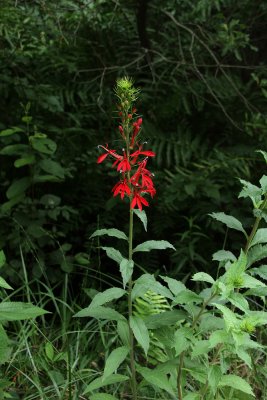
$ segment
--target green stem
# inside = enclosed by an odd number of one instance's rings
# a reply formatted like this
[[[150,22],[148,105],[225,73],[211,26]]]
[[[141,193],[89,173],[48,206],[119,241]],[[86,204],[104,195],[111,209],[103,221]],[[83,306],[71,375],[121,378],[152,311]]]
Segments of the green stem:
[[[247,241],[244,252],[245,252],[246,255],[248,251],[252,241],[256,233],[260,222],[262,218],[261,216],[258,216],[255,221],[251,232],[247,240]],[[267,195],[265,195],[265,198],[262,204],[259,209],[259,210],[263,210],[265,207],[267,203]]]
[[[130,364],[132,383],[132,398],[133,400],[137,400],[137,389],[136,376],[135,359],[134,338],[132,330],[130,326],[130,317],[131,319],[133,313],[132,310],[132,286],[133,284],[132,279],[131,277],[128,283],[128,319],[129,327],[130,349]],[[133,260],[132,259],[133,250],[132,252],[133,241],[133,211],[130,207],[129,228],[129,252],[128,256],[129,260]]]
[[[180,361],[178,369],[177,380],[178,399],[181,400],[183,399],[182,388],[181,382],[183,365],[184,362],[185,352],[184,350],[180,355]],[[198,321],[204,312],[208,304],[216,295],[216,293],[213,293],[205,302],[204,301],[200,310],[196,316],[193,320],[192,325],[192,329],[193,331]]]

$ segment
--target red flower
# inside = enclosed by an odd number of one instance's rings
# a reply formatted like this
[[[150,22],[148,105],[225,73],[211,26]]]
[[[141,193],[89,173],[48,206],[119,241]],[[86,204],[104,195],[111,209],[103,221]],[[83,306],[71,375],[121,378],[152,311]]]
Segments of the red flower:
[[[129,196],[131,195],[131,191],[127,183],[126,179],[123,180],[125,181],[121,181],[116,184],[113,188],[112,190],[113,194],[114,197],[120,194],[122,201],[125,195],[125,194]]]
[[[142,122],[142,118],[140,118],[135,122],[134,122],[132,126],[133,126],[133,133],[131,141],[131,143],[130,147],[133,148],[135,143],[135,139],[139,132],[141,128]]]
[[[108,155],[110,155],[118,160],[121,160],[123,158],[122,156],[117,154],[115,150],[109,150],[108,148],[101,145],[99,147],[103,148],[103,149],[107,152],[103,154],[98,157],[97,162],[97,163],[101,163],[105,160]]]
[[[142,210],[142,206],[149,206],[149,204],[145,198],[140,195],[138,191],[137,190],[134,194],[131,204],[131,208],[133,209],[137,206],[138,207],[141,212]]]
[[[124,172],[130,171],[131,170],[131,166],[127,157],[126,153],[124,151],[124,155],[121,161],[117,160],[114,162],[113,166],[117,165],[117,171]]]

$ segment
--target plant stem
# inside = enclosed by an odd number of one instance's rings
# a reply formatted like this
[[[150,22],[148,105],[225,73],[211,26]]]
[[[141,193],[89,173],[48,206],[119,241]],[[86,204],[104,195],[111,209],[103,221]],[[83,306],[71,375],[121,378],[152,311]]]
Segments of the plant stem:
[[[262,218],[261,214],[260,216],[257,217],[255,221],[251,232],[247,240],[247,241],[244,252],[245,252],[246,255],[248,251],[252,241],[256,233],[260,222]],[[265,208],[267,201],[267,196],[265,196],[265,198],[262,204],[259,209],[259,210],[263,210]]]
[[[130,326],[130,319],[132,315],[132,279],[131,277],[128,283],[128,315],[130,346],[130,366],[132,377],[132,398],[133,400],[137,400],[137,389],[136,376],[135,359],[134,338],[132,330]],[[132,260],[132,256],[133,250],[132,252],[133,238],[133,211],[130,207],[129,228],[129,254],[128,256],[129,260]]]
[[[178,399],[181,400],[183,399],[182,388],[181,382],[183,365],[184,362],[185,352],[184,350],[180,355],[180,361],[178,369],[177,380]],[[192,325],[192,329],[193,331],[199,319],[205,310],[208,304],[216,295],[216,293],[214,293],[205,301],[204,301],[200,310],[196,316],[193,320]]]

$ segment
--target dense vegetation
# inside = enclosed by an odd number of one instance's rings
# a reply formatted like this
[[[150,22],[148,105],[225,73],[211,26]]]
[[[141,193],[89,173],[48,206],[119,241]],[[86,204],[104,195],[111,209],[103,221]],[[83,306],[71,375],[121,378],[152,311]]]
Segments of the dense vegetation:
[[[111,149],[118,146],[117,102],[113,90],[118,77],[131,76],[141,92],[137,105],[138,112],[143,118],[142,136],[157,156],[151,161],[157,194],[146,210],[149,222],[147,234],[137,223],[134,234],[138,241],[165,239],[174,245],[175,251],[143,253],[136,260],[135,280],[143,271],[186,281],[191,289],[198,289],[198,284],[188,280],[193,274],[203,270],[216,279],[217,267],[211,255],[222,248],[232,251],[238,259],[240,249],[247,243],[237,230],[227,230],[208,214],[220,211],[242,220],[244,228],[249,232],[253,223],[253,215],[248,213],[249,199],[236,199],[241,189],[239,178],[256,184],[267,168],[257,150],[267,149],[266,2],[242,0],[236,3],[229,0],[137,0],[33,0],[2,0],[0,6],[0,108],[1,112],[0,131],[0,257],[1,275],[5,280],[0,299],[31,303],[51,312],[33,321],[4,324],[11,340],[12,352],[4,350],[2,356],[2,376],[0,380],[0,398],[9,395],[15,399],[82,399],[84,387],[101,371],[111,347],[117,339],[117,326],[111,323],[73,318],[74,314],[89,303],[97,291],[118,285],[120,275],[115,264],[100,250],[100,246],[114,245],[123,252],[125,245],[115,238],[97,236],[90,238],[95,230],[114,227],[123,231],[128,231],[128,215],[124,204],[111,193],[116,171],[97,165],[96,160],[101,153],[97,145],[109,143]],[[258,398],[264,398],[264,379],[251,379]],[[262,355],[262,367],[266,373],[265,359]],[[155,398],[152,391],[142,395]],[[2,332],[2,340],[7,342],[7,335]],[[258,333],[264,343],[264,331]],[[245,369],[241,376],[250,376]],[[263,307],[256,300],[255,307]],[[165,398],[161,391],[157,398]]]

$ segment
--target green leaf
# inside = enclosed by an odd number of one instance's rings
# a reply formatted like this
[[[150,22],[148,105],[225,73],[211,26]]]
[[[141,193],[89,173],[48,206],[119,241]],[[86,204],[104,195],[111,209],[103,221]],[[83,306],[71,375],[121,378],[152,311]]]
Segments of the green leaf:
[[[161,276],[162,279],[168,284],[169,288],[174,295],[176,296],[177,295],[181,292],[185,290],[186,290],[186,286],[180,281],[178,281],[172,278],[166,277]]]
[[[10,156],[17,155],[21,155],[26,153],[29,152],[29,146],[24,144],[16,144],[14,145],[10,145],[6,146],[0,151],[0,155],[6,155]]]
[[[133,209],[133,212],[136,214],[143,224],[145,231],[147,231],[147,218],[145,210]]]
[[[104,380],[114,372],[115,372],[127,356],[129,352],[129,348],[125,347],[126,346],[121,346],[111,352],[106,361],[103,376],[102,380],[103,379]]]
[[[28,319],[36,317],[47,313],[48,312],[40,308],[29,303],[15,302],[3,302],[1,303],[0,304],[0,321],[12,321]]]
[[[226,375],[222,377],[219,383],[219,386],[228,386],[233,388],[234,389],[239,390],[243,392],[252,395],[254,398],[255,396],[249,383],[242,378],[236,375],[232,374],[233,375]]]
[[[242,182],[243,188],[238,197],[240,198],[244,197],[243,198],[249,197],[252,201],[253,205],[256,207],[259,202],[261,201],[262,189],[254,185],[247,181],[240,179],[241,184]]]
[[[267,152],[260,150],[256,150],[256,152],[260,153],[264,158],[267,164]]]
[[[124,258],[123,259],[120,263],[120,270],[123,282],[123,285],[124,289],[132,276],[134,267],[134,263],[133,260],[129,260]]]
[[[226,214],[223,212],[217,212],[219,213],[215,213],[209,214],[211,217],[225,224],[226,224],[227,227],[233,229],[240,231],[247,237],[247,235],[240,221],[234,217]]]
[[[45,345],[45,353],[47,358],[51,361],[55,360],[54,359],[55,354],[54,352],[54,348],[52,344],[50,343],[52,342],[47,342]]]
[[[111,247],[101,247],[102,249],[106,251],[107,256],[118,263],[119,265],[123,259],[123,257],[119,251]]]
[[[40,165],[41,169],[47,173],[57,177],[57,178],[64,179],[65,175],[65,171],[63,167],[57,162],[49,159],[44,159],[39,162],[39,167]]]
[[[202,302],[203,301],[202,297],[197,294],[194,292],[188,289],[186,289],[178,294],[175,298],[173,304],[184,304],[195,303],[197,304]]]
[[[135,282],[135,284],[132,291],[132,297],[133,301],[136,297],[141,297],[149,290],[161,295],[167,298],[172,299],[173,299],[172,293],[165,287],[159,282],[157,282],[154,276],[150,274],[142,274]]]
[[[220,250],[213,254],[212,259],[212,260],[217,261],[236,261],[236,257],[232,252],[223,250]]]
[[[24,192],[19,195],[13,198],[9,201],[2,204],[1,208],[1,212],[4,213],[5,213],[10,210],[13,206],[21,202],[25,197],[25,192]]]
[[[134,336],[139,344],[143,349],[146,355],[147,355],[149,347],[150,340],[149,333],[144,321],[140,318],[136,316],[130,316],[130,326],[133,332]]]
[[[250,244],[250,248],[255,245],[258,244],[267,243],[267,228],[260,228],[262,229],[258,229],[254,237],[253,238],[252,242]]]
[[[174,325],[179,321],[186,319],[187,315],[183,310],[174,310],[170,311],[162,312],[161,313],[149,316],[144,319],[146,325],[148,329],[157,329],[161,327]]]
[[[264,195],[267,191],[267,176],[265,175],[263,175],[259,182],[260,182],[261,188]]]
[[[210,344],[209,340],[200,340],[196,342],[192,350],[191,357],[194,358],[199,356],[202,355],[206,354],[207,355],[210,350]]]
[[[130,378],[126,376],[118,374],[115,374],[110,376],[104,380],[103,379],[102,377],[99,377],[92,381],[86,388],[83,394],[96,390],[105,386],[106,386],[122,382],[126,381]]]
[[[0,287],[7,289],[13,289],[1,276],[0,279]]]
[[[50,155],[54,154],[57,148],[57,144],[52,140],[47,138],[33,137],[33,135],[30,139],[30,142],[33,148],[39,152]]]
[[[0,365],[3,364],[9,360],[9,357],[11,352],[10,343],[7,335],[1,323],[0,325]]]
[[[155,369],[150,369],[142,367],[138,369],[138,372],[142,375],[145,380],[146,381],[152,385],[164,390],[176,398],[176,396],[172,386],[167,377],[167,376],[160,371],[158,371]]]
[[[90,306],[88,307],[83,309],[73,316],[76,317],[90,317],[98,319],[110,320],[114,320],[118,321],[121,320],[125,320],[124,316],[113,309],[108,307],[97,306],[92,308]]]
[[[187,394],[184,398],[183,396],[183,400],[201,400],[201,395],[200,395],[196,393],[191,393]]]
[[[18,168],[22,167],[26,165],[30,165],[34,163],[35,162],[35,158],[34,155],[30,154],[28,155],[23,157],[16,160],[15,159],[14,165],[17,169]]]
[[[117,229],[113,228],[109,229],[100,229],[95,231],[90,237],[91,238],[98,236],[107,235],[113,237],[115,237],[119,239],[123,239],[128,241],[128,238],[125,233]]]
[[[129,327],[127,322],[122,320],[119,320],[117,323],[117,331],[120,338],[125,347],[130,347],[130,338]]]
[[[247,274],[244,274],[243,277],[243,281],[241,286],[239,287],[252,289],[254,288],[261,287],[266,287],[266,285],[262,282],[251,276]]]
[[[89,400],[118,400],[117,398],[112,395],[104,393],[98,393],[91,395],[89,398]]]
[[[263,245],[259,244],[254,246],[250,249],[248,253],[248,259],[247,268],[251,266],[254,263],[263,259],[267,257],[267,245]]]
[[[199,273],[195,273],[192,278],[193,281],[200,281],[207,282],[213,284],[215,282],[213,278],[208,274],[204,272],[197,272]]]
[[[237,328],[238,326],[238,321],[236,315],[230,309],[223,305],[214,303],[212,304],[219,309],[223,314],[224,319],[227,330],[229,330],[233,328]]]
[[[92,301],[90,305],[91,308],[98,306],[102,306],[102,305],[111,301],[119,298],[123,296],[126,292],[126,291],[120,288],[115,287],[107,289],[103,292],[99,293],[96,294]]]
[[[23,132],[23,129],[22,129],[18,127],[14,127],[12,128],[11,128],[4,130],[0,132],[0,137],[3,137],[13,135],[15,133],[19,132]]]
[[[6,258],[3,250],[0,250],[0,268],[1,268],[5,265],[6,261]]]
[[[214,365],[210,365],[208,371],[208,378],[209,386],[211,387],[213,394],[215,394],[220,381],[222,376],[222,372],[220,366]]]
[[[212,332],[209,338],[210,346],[210,348],[214,348],[216,346],[220,343],[223,344],[227,344],[231,339],[230,333],[229,333],[224,330],[217,330],[213,332]]]
[[[175,349],[175,353],[176,357],[178,356],[190,346],[190,342],[189,342],[184,334],[184,328],[181,328],[177,330],[174,335],[174,339],[173,346],[171,346]]]
[[[159,241],[151,240],[138,245],[133,251],[134,252],[140,252],[140,251],[144,252],[148,252],[155,249],[158,250],[160,250],[170,248],[174,250],[175,250],[174,246],[167,241],[163,240],[157,240]]]
[[[14,198],[23,193],[31,186],[31,178],[29,177],[24,177],[20,179],[13,181],[6,193],[7,198],[10,199]]]
[[[234,306],[238,308],[245,313],[249,311],[249,306],[248,302],[243,294],[236,292],[232,292],[227,298]]]

